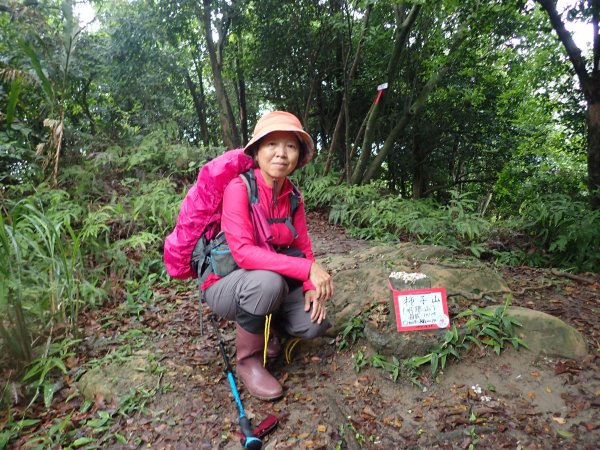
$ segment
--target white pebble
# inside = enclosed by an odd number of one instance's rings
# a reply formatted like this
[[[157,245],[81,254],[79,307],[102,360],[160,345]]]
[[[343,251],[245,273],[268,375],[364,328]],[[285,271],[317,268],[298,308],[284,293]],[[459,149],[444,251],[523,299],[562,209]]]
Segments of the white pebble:
[[[420,273],[395,272],[394,272],[389,274],[389,278],[399,279],[403,281],[404,283],[408,284],[412,284],[421,279],[427,278],[427,275]]]

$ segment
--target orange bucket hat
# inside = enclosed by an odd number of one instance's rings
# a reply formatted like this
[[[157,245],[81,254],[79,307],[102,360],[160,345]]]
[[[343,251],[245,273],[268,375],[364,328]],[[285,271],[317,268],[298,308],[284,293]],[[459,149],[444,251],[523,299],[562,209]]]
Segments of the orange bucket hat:
[[[277,131],[290,131],[295,133],[303,147],[303,152],[302,159],[298,161],[297,168],[301,167],[308,163],[314,155],[315,150],[314,143],[311,137],[303,128],[298,118],[293,114],[283,111],[272,111],[262,116],[256,124],[252,138],[244,148],[244,153],[252,157],[254,156],[255,148],[258,141],[270,133]]]

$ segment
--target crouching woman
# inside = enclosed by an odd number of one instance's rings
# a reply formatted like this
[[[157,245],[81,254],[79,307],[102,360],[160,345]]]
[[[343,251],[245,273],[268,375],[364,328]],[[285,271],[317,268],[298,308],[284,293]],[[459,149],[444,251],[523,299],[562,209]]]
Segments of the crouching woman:
[[[313,140],[293,114],[281,111],[266,113],[257,123],[252,138],[243,151],[255,161],[253,170],[258,190],[258,202],[255,206],[266,219],[266,232],[269,236],[267,245],[261,241],[257,227],[257,213],[251,211],[246,182],[238,176],[225,188],[221,224],[233,257],[239,268],[222,278],[210,274],[202,286],[207,304],[219,316],[236,321],[237,373],[253,396],[263,400],[275,400],[283,395],[282,385],[263,365],[263,353],[275,357],[282,348],[274,341],[265,342],[265,327],[283,335],[308,339],[322,336],[331,325],[327,318],[326,302],[331,298],[334,290],[331,275],[314,259],[311,241],[308,235],[304,205],[301,199],[292,217],[292,199],[295,189],[288,177],[293,171],[306,165],[314,154]]]

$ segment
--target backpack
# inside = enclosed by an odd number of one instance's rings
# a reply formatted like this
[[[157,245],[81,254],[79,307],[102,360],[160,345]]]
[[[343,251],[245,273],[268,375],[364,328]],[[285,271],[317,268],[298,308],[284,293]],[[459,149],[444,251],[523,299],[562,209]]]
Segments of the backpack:
[[[225,188],[236,176],[242,175],[247,187],[250,206],[252,212],[254,206],[258,205],[258,189],[254,175],[252,158],[245,154],[242,149],[228,151],[204,165],[199,172],[197,181],[188,192],[181,205],[175,229],[165,239],[163,258],[167,272],[173,278],[185,279],[198,276],[197,267],[192,266],[192,256],[196,248],[196,254],[201,246],[204,254],[212,248],[216,248],[225,241],[222,232],[219,236],[222,208],[222,200]],[[268,223],[283,222],[296,234],[291,223],[294,215],[300,203],[300,195],[295,186],[290,194],[291,210],[291,216],[285,219],[267,219]]]

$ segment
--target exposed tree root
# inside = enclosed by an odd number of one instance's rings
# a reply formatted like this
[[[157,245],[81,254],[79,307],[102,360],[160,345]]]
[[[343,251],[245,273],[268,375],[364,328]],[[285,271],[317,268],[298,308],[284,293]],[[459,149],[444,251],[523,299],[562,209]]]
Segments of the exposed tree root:
[[[590,279],[580,276],[568,273],[568,272],[559,271],[555,269],[551,269],[551,273],[556,276],[568,278],[572,280],[581,282],[589,284],[593,284],[597,283],[597,281],[592,279]]]

